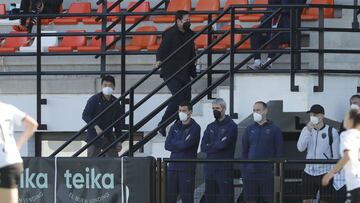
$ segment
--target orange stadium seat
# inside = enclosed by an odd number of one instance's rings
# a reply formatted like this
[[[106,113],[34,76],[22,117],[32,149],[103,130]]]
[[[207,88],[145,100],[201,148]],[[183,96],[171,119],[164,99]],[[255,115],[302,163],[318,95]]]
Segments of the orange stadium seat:
[[[53,46],[48,48],[48,51],[51,52],[71,52],[82,46],[86,46],[86,37],[84,36],[64,36],[64,37],[61,43],[57,46]],[[83,30],[69,30],[65,32],[71,33],[83,32],[86,32]]]
[[[69,8],[67,12],[69,14],[81,13],[82,14],[91,13],[91,3],[89,2],[73,2],[75,3],[71,3]],[[82,21],[83,18],[87,18],[85,17],[81,17],[77,16],[79,17],[68,17],[58,18],[53,21],[55,25],[69,25],[76,24]]]
[[[4,4],[0,4],[0,15],[5,15],[6,13],[6,5]]]
[[[319,9],[317,8],[305,8],[301,16],[301,20],[308,21],[317,21],[319,18]],[[334,4],[334,0],[311,0],[310,4],[328,4],[332,5]],[[333,18],[334,16],[334,9],[332,8],[325,8],[324,11],[324,17],[327,18]]]
[[[101,39],[96,39],[96,36],[93,36],[89,45],[87,46],[81,46],[77,48],[78,52],[99,52],[101,49]],[[107,36],[106,37],[106,45],[108,45],[115,40],[115,36],[113,35],[109,35]],[[114,49],[115,47],[115,45],[114,45],[109,49]],[[96,32],[100,32],[100,30],[96,30]],[[113,32],[113,31],[114,30],[110,31]]]
[[[196,38],[194,42],[195,44],[195,48],[197,49],[202,48],[206,48],[208,45],[208,34],[201,34],[200,36]],[[196,26],[193,30],[193,31],[198,32],[202,30],[202,29],[206,27],[207,26],[203,25],[201,26]]]
[[[216,51],[224,51],[229,48],[230,48],[230,41],[231,36],[229,33],[225,38],[216,44],[212,49]],[[240,34],[235,34],[235,44],[241,40],[242,39],[242,35]],[[230,29],[230,27],[231,26],[227,25],[223,27],[222,26],[221,30],[226,31]],[[242,26],[240,25],[235,25],[235,28],[242,28]]]
[[[218,0],[199,0],[195,8],[195,11],[219,11],[220,9],[220,1]],[[193,15],[190,17],[190,21],[192,22],[199,23],[206,21],[208,19],[208,15],[204,14],[200,15]],[[216,15],[213,15],[213,19],[215,16]]]
[[[191,9],[191,0],[171,0],[166,10],[168,12],[175,12],[179,10],[185,10],[190,11]],[[174,15],[168,15],[164,16],[157,16],[153,18],[153,22],[158,23],[173,23],[175,19]]]
[[[248,4],[248,0],[227,0],[224,6],[224,10],[226,10],[229,6],[234,5],[238,5],[238,4],[242,5],[246,5]],[[219,18],[219,22],[230,22],[231,18],[231,15],[229,14],[225,14],[220,20]],[[242,14],[236,14],[235,19],[239,17]],[[245,8],[243,9],[236,9],[237,11],[246,10]]]
[[[25,36],[21,36],[23,37],[9,37],[5,38],[4,43],[0,48],[0,52],[2,53],[11,52],[15,52],[20,48],[18,47],[24,46],[28,46],[29,44],[30,38]],[[28,33],[26,32],[10,32],[11,34],[20,33]]]
[[[239,16],[239,20],[245,22],[255,22],[260,21],[263,16],[263,14],[242,14]],[[268,4],[268,0],[255,0],[254,4]],[[253,8],[252,10],[254,11],[265,10],[267,9],[265,8]]]
[[[132,38],[131,42],[126,47],[126,51],[139,51],[143,49],[146,49],[151,46],[156,45],[157,36],[155,35],[134,35]],[[144,27],[140,27],[135,31],[138,32],[157,31],[157,28],[154,26],[142,26]]]
[[[146,1],[144,1],[144,2],[140,4],[137,8],[136,8],[131,12],[150,12],[150,3]],[[139,20],[142,16],[127,16],[126,19],[126,23],[129,24],[133,24]],[[132,6],[136,4],[136,2],[130,2],[128,5],[127,11],[128,10],[132,7]]]
[[[96,18],[98,17],[90,17],[86,18],[83,18],[82,21],[85,24],[101,24],[101,20],[100,19],[97,23]],[[121,8],[119,3],[118,5],[111,10],[110,13],[119,13],[121,12]],[[113,21],[118,17],[114,16],[109,16],[107,19],[107,21]],[[102,13],[102,4],[100,4],[97,9],[96,13]],[[108,2],[107,4],[107,8],[108,8],[114,4],[116,2]]]

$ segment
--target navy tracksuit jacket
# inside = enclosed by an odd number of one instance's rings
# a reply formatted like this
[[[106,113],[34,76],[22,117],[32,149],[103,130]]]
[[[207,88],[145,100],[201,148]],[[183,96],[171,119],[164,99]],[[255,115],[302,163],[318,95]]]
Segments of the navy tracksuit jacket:
[[[181,121],[176,121],[171,127],[165,143],[165,149],[172,152],[170,158],[179,159],[193,159],[197,158],[197,151],[200,139],[200,126],[192,118],[188,125],[183,125]],[[179,193],[183,203],[190,203],[194,202],[195,176],[195,169],[196,165],[187,163],[170,163],[168,168],[167,175],[167,192],[166,190],[167,198],[167,203],[175,203],[177,199]]]
[[[234,159],[234,154],[237,136],[237,126],[233,120],[227,115],[224,120],[220,122],[216,120],[208,125],[204,133],[201,143],[201,151],[206,153],[208,159]],[[211,164],[206,164],[204,168],[205,178],[205,201],[208,203],[213,202],[220,203],[224,203],[233,202],[234,197],[233,176],[233,165],[228,163],[215,163]]]

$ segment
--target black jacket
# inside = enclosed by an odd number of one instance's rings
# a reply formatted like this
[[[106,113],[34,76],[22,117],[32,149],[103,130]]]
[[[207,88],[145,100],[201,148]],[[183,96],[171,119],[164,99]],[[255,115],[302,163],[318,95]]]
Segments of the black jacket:
[[[157,61],[163,61],[171,54],[193,36],[194,32],[190,30],[185,32],[181,32],[176,24],[163,33],[163,39],[156,56]],[[161,68],[161,75],[164,79],[168,78],[182,67],[195,56],[195,48],[194,41],[193,41],[187,45],[176,54],[168,61],[163,64]],[[196,70],[195,63],[190,64],[185,70],[179,73],[175,78],[184,82],[190,82],[190,77],[196,77]]]

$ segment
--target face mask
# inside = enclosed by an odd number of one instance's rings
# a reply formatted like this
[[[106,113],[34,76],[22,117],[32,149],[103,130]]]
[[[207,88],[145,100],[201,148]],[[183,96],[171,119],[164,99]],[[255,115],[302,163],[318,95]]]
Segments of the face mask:
[[[181,121],[186,121],[188,119],[188,115],[187,114],[183,112],[179,112],[178,114],[180,122]]]
[[[318,117],[314,116],[310,116],[310,122],[315,125],[317,125],[320,121]]]
[[[113,91],[114,90],[110,87],[105,87],[102,89],[102,93],[107,96],[108,96],[112,95]]]
[[[262,119],[262,115],[258,113],[254,112],[253,114],[253,118],[255,122],[260,122]]]
[[[351,104],[350,109],[353,110],[358,110],[360,107],[356,104]]]
[[[216,110],[214,110],[213,113],[215,119],[218,120],[221,116],[221,112]]]
[[[183,24],[183,29],[186,30],[190,30],[191,23],[190,22],[186,22],[184,23]]]

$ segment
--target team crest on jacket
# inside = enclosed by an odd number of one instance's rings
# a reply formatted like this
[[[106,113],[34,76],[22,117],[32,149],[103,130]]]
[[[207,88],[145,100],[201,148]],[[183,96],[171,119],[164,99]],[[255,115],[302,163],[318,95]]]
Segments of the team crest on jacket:
[[[322,133],[322,135],[321,135],[323,139],[325,139],[327,135],[325,134],[327,133]]]

